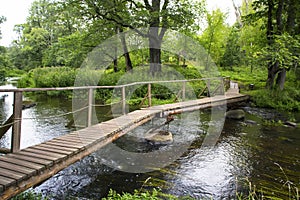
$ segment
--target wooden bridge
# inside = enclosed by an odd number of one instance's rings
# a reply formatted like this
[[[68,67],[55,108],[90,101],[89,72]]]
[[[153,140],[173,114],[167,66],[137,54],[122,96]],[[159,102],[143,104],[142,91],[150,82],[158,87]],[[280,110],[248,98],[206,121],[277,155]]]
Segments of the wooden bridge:
[[[134,84],[148,85],[148,93],[146,97],[148,100],[148,107],[128,113],[127,114],[125,109],[126,103],[125,88],[133,84],[116,86],[94,86],[80,87],[58,88],[44,88],[2,89],[0,92],[14,92],[14,103],[13,116],[11,117],[12,135],[11,149],[2,149],[2,152],[7,154],[0,157],[0,199],[7,199],[23,191],[44,181],[66,167],[88,155],[125,134],[129,131],[157,116],[162,117],[171,114],[207,108],[214,106],[243,101],[247,100],[248,96],[239,94],[238,89],[233,87],[228,90],[224,95],[223,78],[217,80],[221,83],[215,89],[211,89],[210,79],[198,79],[192,80],[151,82],[135,83]],[[80,90],[85,89],[89,91],[87,108],[88,112],[87,119],[87,127],[36,145],[28,147],[24,149],[20,149],[21,133],[22,105],[23,92],[63,90]],[[92,125],[91,112],[93,95],[93,90],[104,88],[117,88],[122,88],[122,93],[121,102],[123,115],[119,117],[97,124]],[[182,102],[163,105],[151,106],[151,84],[157,84],[161,83],[172,82],[182,83],[181,98]],[[214,95],[210,92],[210,97],[184,101],[186,97],[186,83],[192,81],[205,81],[207,86],[208,91],[213,91],[218,95]],[[217,91],[223,94],[219,96]]]

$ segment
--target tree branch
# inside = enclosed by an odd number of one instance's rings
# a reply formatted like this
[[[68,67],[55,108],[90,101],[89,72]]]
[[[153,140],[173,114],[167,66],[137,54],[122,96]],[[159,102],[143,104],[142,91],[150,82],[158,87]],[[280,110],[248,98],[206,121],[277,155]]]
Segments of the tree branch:
[[[152,6],[150,5],[148,0],[144,0],[144,4],[145,4],[147,10],[151,11],[152,10]]]

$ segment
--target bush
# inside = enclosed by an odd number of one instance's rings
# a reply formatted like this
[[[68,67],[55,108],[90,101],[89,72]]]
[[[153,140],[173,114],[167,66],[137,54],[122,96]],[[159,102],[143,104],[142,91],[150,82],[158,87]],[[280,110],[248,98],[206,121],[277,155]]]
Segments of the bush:
[[[269,108],[273,108],[280,111],[289,111],[291,112],[296,111],[300,111],[300,91],[292,88],[287,88],[282,91],[278,90],[271,90],[263,89],[254,91],[249,93],[252,96],[252,100],[256,106],[261,107]]]

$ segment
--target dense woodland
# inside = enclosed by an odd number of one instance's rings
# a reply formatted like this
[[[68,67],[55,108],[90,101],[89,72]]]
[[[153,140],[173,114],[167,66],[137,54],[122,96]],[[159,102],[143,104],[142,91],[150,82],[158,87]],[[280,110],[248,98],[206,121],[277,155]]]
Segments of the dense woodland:
[[[122,57],[115,58],[110,67],[112,73],[121,73],[131,71],[136,67],[150,62],[149,71],[153,77],[160,72],[165,64],[178,66],[188,64],[177,56],[159,50],[166,29],[176,30],[198,41],[207,51],[224,74],[244,73],[247,78],[235,77],[247,83],[253,77],[261,76],[253,80],[256,85],[261,85],[261,91],[252,94],[261,100],[261,95],[278,97],[280,93],[286,91],[283,96],[289,96],[288,103],[282,100],[281,104],[290,104],[290,110],[300,110],[299,100],[300,96],[299,88],[300,28],[300,2],[296,0],[243,0],[242,5],[238,6],[232,1],[237,19],[235,25],[226,24],[227,14],[218,9],[212,11],[206,10],[206,1],[170,0],[103,0],[99,1],[89,0],[36,0],[30,8],[26,23],[14,26],[19,38],[8,47],[0,47],[0,65],[2,77],[8,76],[8,72],[14,70],[29,71],[49,67],[58,67],[67,71],[63,83],[55,86],[65,86],[72,85],[74,75],[70,72],[79,68],[89,52],[106,39],[116,34],[142,27],[147,27],[146,31],[137,33],[149,40],[149,50],[125,53]],[[127,49],[126,37],[121,37],[124,51]],[[5,16],[0,17],[0,23],[5,22]],[[34,86],[44,87],[48,84],[36,84]],[[255,83],[258,78],[263,84]]]

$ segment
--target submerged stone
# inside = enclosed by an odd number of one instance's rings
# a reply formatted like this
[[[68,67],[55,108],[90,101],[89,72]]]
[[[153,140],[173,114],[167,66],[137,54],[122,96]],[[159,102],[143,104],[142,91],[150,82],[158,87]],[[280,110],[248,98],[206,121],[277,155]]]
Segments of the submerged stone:
[[[288,121],[287,120],[284,124],[290,127],[297,127],[297,123]]]
[[[226,118],[231,119],[240,120],[245,118],[245,114],[244,110],[240,109],[235,109],[237,110],[230,110],[226,112]]]
[[[157,131],[151,134],[150,136],[146,137],[146,140],[150,142],[152,142],[156,144],[167,144],[172,142],[173,141],[173,137],[172,133],[168,131],[160,130],[161,131]]]

